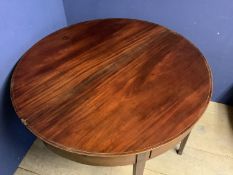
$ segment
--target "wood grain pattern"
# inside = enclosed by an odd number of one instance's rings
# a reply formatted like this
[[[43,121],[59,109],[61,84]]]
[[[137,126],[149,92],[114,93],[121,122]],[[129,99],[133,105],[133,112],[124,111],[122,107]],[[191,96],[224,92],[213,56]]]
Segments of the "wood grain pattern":
[[[62,29],[44,38],[26,52],[17,65],[12,76],[11,87],[11,96],[13,105],[17,114],[34,134],[45,142],[55,147],[74,153],[93,155],[121,155],[138,153],[158,147],[174,139],[192,127],[204,111],[210,99],[212,88],[210,71],[206,61],[198,49],[183,37],[159,25],[138,20],[120,19],[107,19],[84,22]]]

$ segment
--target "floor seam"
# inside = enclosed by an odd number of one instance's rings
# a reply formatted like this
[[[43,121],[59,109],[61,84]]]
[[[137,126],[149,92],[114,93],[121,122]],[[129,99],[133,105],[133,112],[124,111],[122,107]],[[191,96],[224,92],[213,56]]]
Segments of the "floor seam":
[[[158,173],[162,175],[169,175],[161,172],[160,172],[149,169],[145,167],[145,169],[154,173]]]
[[[27,171],[36,175],[42,175],[40,174],[39,174],[31,170],[29,170],[19,166],[18,168],[23,170],[26,171]]]
[[[229,155],[224,155],[216,153],[211,152],[201,149],[200,149],[190,146],[187,145],[187,147],[195,150],[205,152],[213,155],[218,156],[224,157],[229,159],[233,159],[233,157]]]

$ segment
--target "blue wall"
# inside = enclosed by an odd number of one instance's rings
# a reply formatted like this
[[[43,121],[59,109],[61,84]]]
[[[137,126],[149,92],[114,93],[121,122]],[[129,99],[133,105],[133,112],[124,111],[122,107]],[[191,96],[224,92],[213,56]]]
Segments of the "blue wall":
[[[34,138],[24,127],[17,118],[10,101],[9,92],[9,77],[13,67],[22,54],[36,42],[46,35],[66,25],[66,21],[63,4],[62,0],[23,0],[1,0],[0,3],[0,175],[11,175],[19,163],[30,146]]]
[[[68,23],[71,24],[90,19],[100,18],[119,17],[136,18],[154,22],[163,25],[180,33],[193,42],[203,53],[207,59],[212,69],[214,85],[214,88],[212,100],[228,104],[233,104],[233,0],[161,0],[64,0],[64,5]]]

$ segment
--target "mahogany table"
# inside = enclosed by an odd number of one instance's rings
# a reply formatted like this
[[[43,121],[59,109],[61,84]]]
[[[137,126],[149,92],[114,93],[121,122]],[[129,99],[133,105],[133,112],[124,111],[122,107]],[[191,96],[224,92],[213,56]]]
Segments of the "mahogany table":
[[[205,59],[197,48],[182,36],[162,26],[144,21],[127,19],[105,19],[84,22],[64,28],[44,38],[26,52],[17,64],[13,73],[11,83],[11,97],[14,108],[19,117],[29,130],[45,143],[48,148],[65,157],[85,164],[107,166],[134,164],[133,175],[142,175],[146,160],[150,159],[166,151],[182,141],[178,153],[181,154],[191,130],[206,108],[211,96],[212,84],[210,70]]]

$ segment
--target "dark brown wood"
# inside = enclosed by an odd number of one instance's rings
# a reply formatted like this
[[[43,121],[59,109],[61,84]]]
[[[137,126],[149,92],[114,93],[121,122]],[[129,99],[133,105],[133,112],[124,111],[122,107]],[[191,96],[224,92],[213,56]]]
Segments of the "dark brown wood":
[[[115,156],[117,155],[95,155],[77,154],[67,151],[66,151],[45,143],[46,147],[57,154],[64,157],[77,162],[89,165],[100,166],[121,166],[125,165],[134,164],[136,163],[136,160],[137,154],[121,155]],[[170,149],[175,147],[177,143],[184,139],[190,132],[191,128],[176,138],[170,141],[165,144],[159,146],[152,150],[148,150],[148,155],[147,159],[150,159],[165,152]]]
[[[191,128],[179,136],[169,142],[166,143],[160,146],[153,149],[152,150],[150,157],[150,159],[155,157],[171,149],[176,147],[177,143],[178,143],[184,139],[190,132],[192,128]]]
[[[181,142],[178,150],[177,151],[178,154],[181,155],[182,155],[184,149],[190,134],[190,132]]]
[[[27,128],[43,141],[52,146],[70,153],[91,156],[110,156],[133,155],[157,148],[175,139],[191,128],[200,117],[206,108],[211,96],[212,85],[210,71],[205,59],[197,48],[184,38],[178,34],[157,24],[137,20],[121,19],[107,19],[105,20],[95,20],[74,25],[58,31],[44,38],[26,52],[14,70],[11,82],[11,94],[12,102],[16,112]]]
[[[133,175],[143,175],[144,170],[146,162],[146,161],[149,157],[150,153],[148,152],[143,152],[145,153],[141,153],[136,156],[136,162],[133,166]]]
[[[93,156],[85,155],[75,154],[52,146],[46,143],[45,143],[46,147],[50,150],[61,156],[74,161],[85,164],[89,165],[98,166],[121,166],[125,165],[134,164],[136,163],[136,154],[129,155],[115,156],[106,155],[104,156],[99,156],[91,155]]]

